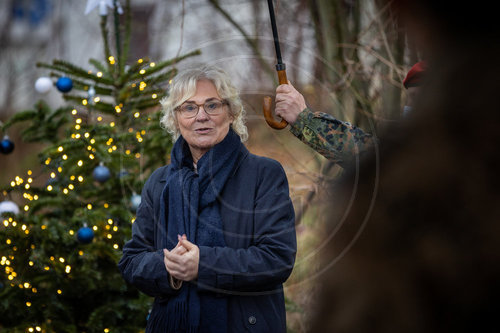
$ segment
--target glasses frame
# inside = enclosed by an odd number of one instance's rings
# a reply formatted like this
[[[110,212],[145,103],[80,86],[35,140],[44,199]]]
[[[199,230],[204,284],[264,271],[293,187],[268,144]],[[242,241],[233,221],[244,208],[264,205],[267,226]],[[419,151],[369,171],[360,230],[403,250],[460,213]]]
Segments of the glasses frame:
[[[194,118],[198,115],[200,111],[200,107],[203,107],[204,112],[208,115],[211,116],[215,116],[221,114],[219,113],[211,113],[206,111],[205,105],[208,103],[216,101],[221,103],[221,110],[225,105],[229,105],[229,103],[225,100],[221,100],[214,98],[213,98],[206,101],[202,104],[198,104],[193,102],[189,102],[187,103],[185,102],[175,108],[174,110],[178,112],[182,117],[186,119],[190,119]],[[182,112],[181,107],[185,104],[192,104],[197,106],[197,112],[192,116],[187,116]]]

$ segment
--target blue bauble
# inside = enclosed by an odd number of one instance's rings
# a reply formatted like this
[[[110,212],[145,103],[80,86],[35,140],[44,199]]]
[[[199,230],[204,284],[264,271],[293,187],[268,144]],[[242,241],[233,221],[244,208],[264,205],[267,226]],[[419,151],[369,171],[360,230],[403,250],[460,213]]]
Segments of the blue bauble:
[[[104,165],[100,165],[96,167],[93,172],[93,178],[97,181],[101,183],[103,183],[107,181],[111,176],[110,170],[105,166]]]
[[[10,140],[8,136],[5,136],[1,142],[0,143],[0,152],[3,154],[10,154],[14,149],[14,143]]]
[[[118,178],[121,179],[124,177],[126,177],[130,174],[129,173],[127,170],[123,169],[122,168],[118,174]]]
[[[62,92],[65,93],[70,91],[73,87],[73,83],[71,79],[67,77],[61,77],[57,80],[56,85],[57,89]]]
[[[133,211],[135,212],[138,208],[141,202],[141,195],[135,194],[135,193],[131,196],[130,201],[130,206],[132,210]]]
[[[88,244],[92,242],[94,235],[94,233],[92,229],[88,227],[83,227],[79,229],[77,233],[77,239],[80,243],[84,244]]]

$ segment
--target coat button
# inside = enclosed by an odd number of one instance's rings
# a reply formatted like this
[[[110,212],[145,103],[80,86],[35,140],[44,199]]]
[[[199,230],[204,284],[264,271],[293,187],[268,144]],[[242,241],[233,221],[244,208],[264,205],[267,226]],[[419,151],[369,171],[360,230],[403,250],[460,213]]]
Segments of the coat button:
[[[250,316],[248,319],[248,322],[252,325],[254,325],[255,324],[257,320],[254,316]]]

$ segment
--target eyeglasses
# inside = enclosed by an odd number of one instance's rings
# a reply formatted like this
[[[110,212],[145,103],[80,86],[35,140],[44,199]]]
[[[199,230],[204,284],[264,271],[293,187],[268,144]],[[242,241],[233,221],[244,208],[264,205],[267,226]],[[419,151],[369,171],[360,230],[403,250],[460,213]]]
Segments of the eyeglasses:
[[[192,118],[196,117],[199,111],[200,106],[203,106],[204,111],[209,115],[214,116],[212,115],[217,115],[221,114],[223,109],[223,105],[229,104],[225,101],[214,100],[210,100],[202,104],[197,104],[192,102],[188,102],[178,106],[175,110],[179,112],[182,117],[187,118]]]

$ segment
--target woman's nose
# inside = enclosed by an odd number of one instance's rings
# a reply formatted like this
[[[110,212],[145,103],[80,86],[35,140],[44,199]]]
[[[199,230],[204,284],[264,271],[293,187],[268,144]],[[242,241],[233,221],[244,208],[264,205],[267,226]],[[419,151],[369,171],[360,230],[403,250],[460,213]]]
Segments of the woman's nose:
[[[208,114],[205,111],[203,106],[199,106],[199,108],[198,112],[196,116],[196,120],[201,121],[208,120],[209,118]]]

